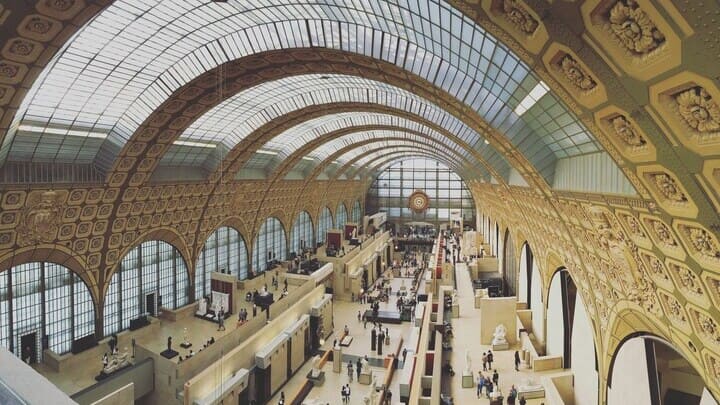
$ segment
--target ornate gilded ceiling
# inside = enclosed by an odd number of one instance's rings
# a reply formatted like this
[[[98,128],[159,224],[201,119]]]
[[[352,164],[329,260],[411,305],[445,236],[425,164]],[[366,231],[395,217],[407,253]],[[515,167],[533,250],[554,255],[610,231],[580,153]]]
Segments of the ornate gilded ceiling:
[[[603,382],[618,344],[632,332],[661,335],[688,359],[717,398],[720,393],[720,218],[720,36],[717,30],[720,4],[685,1],[627,1],[451,0],[447,3],[407,1],[401,7],[382,1],[360,5],[331,1],[302,6],[259,1],[243,12],[237,0],[222,4],[189,0],[175,10],[149,2],[113,15],[102,13],[107,1],[41,0],[0,5],[0,131],[3,159],[38,163],[61,162],[98,165],[106,176],[104,184],[4,184],[0,190],[0,268],[28,260],[52,260],[68,264],[91,286],[100,309],[106,282],[126,250],[146,238],[162,238],[177,246],[191,267],[207,235],[221,224],[232,224],[250,241],[265,216],[277,216],[287,228],[302,209],[315,216],[321,206],[362,200],[371,175],[396,158],[423,155],[443,160],[465,177],[480,209],[513,233],[517,254],[526,239],[541,262],[545,288],[555,268],[566,265],[579,288],[592,321]],[[636,197],[553,190],[556,161],[598,151],[606,152],[638,192]],[[152,176],[163,163],[202,167],[209,172],[204,181],[158,184]],[[163,25],[203,25],[181,39],[141,24],[164,13],[186,15]],[[247,165],[267,170],[266,181],[233,180]],[[259,160],[257,151],[302,136],[304,140],[279,149],[275,158]],[[525,111],[518,109],[541,81],[550,90]],[[327,116],[374,114],[375,121],[347,120],[333,128]],[[300,162],[307,176],[302,180],[284,180]],[[508,185],[512,169],[525,179],[527,187]],[[589,171],[581,173],[589,183],[600,181]],[[309,155],[318,163],[301,163]],[[323,172],[330,180],[316,180]]]

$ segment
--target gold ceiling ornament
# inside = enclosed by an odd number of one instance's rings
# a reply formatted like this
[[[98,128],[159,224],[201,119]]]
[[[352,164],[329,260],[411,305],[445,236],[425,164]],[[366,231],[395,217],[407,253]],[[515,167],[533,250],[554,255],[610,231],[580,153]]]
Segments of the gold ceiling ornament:
[[[627,0],[626,2],[620,1],[615,4],[610,11],[609,19],[611,31],[622,46],[632,53],[639,54],[646,54],[656,49],[665,42],[665,36],[660,31],[650,18],[638,5],[634,0]]]
[[[675,100],[678,106],[678,110],[681,116],[687,125],[701,133],[708,133],[720,130],[720,108],[707,91],[703,87],[697,86],[680,93],[675,96]]]
[[[421,190],[415,190],[410,196],[408,200],[408,207],[416,213],[422,213],[426,211],[429,206],[429,198],[427,194]]]
[[[676,203],[686,203],[688,200],[684,193],[681,190],[674,179],[665,173],[659,173],[652,175],[655,185],[658,191],[669,200]]]
[[[646,145],[646,141],[635,129],[625,116],[619,115],[611,120],[612,127],[617,137],[627,145],[636,148],[640,148]]]
[[[560,60],[559,68],[569,82],[581,91],[586,92],[593,90],[597,85],[596,81],[587,73],[573,57],[567,54]]]
[[[59,193],[53,190],[33,192],[29,194],[26,207],[22,212],[20,221],[17,228],[17,242],[19,246],[25,246],[42,243],[52,242],[56,238],[61,221],[61,217],[63,210],[63,201],[67,192]]]
[[[522,6],[515,0],[504,0],[502,6],[503,13],[505,18],[524,34],[531,35],[536,31],[539,25],[538,21]]]

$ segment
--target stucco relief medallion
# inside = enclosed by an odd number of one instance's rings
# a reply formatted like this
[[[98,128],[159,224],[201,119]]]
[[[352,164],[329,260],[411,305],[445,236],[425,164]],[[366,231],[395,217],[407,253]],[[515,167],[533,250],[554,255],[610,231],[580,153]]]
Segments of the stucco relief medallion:
[[[525,9],[515,0],[504,0],[502,6],[505,18],[524,34],[531,35],[535,32],[539,25],[538,21]]]
[[[567,80],[581,91],[585,92],[593,90],[597,85],[594,79],[587,73],[583,69],[578,62],[569,55],[565,55],[560,62],[559,67]]]
[[[21,217],[17,230],[18,234],[17,243],[21,246],[26,246],[35,244],[52,242],[56,237],[61,221],[61,217],[64,197],[55,191],[46,191],[33,193],[28,196],[26,207],[23,211]]]
[[[614,5],[610,11],[609,19],[610,29],[622,47],[635,54],[646,54],[658,48],[661,44],[665,42],[665,37],[656,26],[650,18],[638,5],[636,1],[630,0],[625,1],[620,1]]]
[[[705,133],[714,132],[720,130],[720,108],[710,95],[704,88],[698,86],[676,95],[675,99],[678,105],[678,110],[681,116],[687,125],[701,133]]]

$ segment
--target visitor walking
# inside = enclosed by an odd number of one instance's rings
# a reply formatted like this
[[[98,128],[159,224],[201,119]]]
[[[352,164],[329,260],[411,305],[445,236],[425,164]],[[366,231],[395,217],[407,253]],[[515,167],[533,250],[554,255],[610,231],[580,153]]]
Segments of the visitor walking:
[[[493,382],[497,387],[499,379],[499,375],[496,369],[495,369],[493,374],[492,377]]]
[[[520,359],[519,352],[515,350],[514,357],[515,371],[519,371]]]
[[[483,371],[487,371],[487,362],[488,358],[486,352],[483,352],[482,357]]]
[[[519,401],[519,405],[526,405],[526,401],[527,402],[524,396],[521,396]]]
[[[351,382],[353,381],[353,366],[352,361],[348,361],[347,370],[350,383]]]
[[[477,398],[479,399],[482,393],[483,388],[485,384],[485,379],[484,375],[480,372],[478,372],[477,385]]]
[[[492,369],[492,365],[494,358],[493,354],[491,350],[488,350],[487,358],[488,368],[488,369]]]

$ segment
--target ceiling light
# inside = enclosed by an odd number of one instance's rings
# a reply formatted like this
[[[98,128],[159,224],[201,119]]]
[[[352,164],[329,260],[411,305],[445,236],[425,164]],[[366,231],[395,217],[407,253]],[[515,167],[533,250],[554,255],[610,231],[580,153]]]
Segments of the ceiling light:
[[[311,161],[312,161],[316,160],[315,159],[311,157],[305,156],[301,158],[304,160]]]
[[[546,84],[541,80],[520,103],[515,109],[514,112],[518,115],[522,115],[540,100],[549,90]]]
[[[93,131],[88,130],[66,129],[23,124],[18,126],[19,131],[47,134],[83,137],[90,138],[105,139],[108,134],[107,132]]]
[[[210,143],[198,142],[194,141],[177,140],[173,143],[176,145],[185,146],[195,147],[210,148],[215,148],[217,144]]]
[[[484,141],[484,142],[486,145],[490,143],[489,142],[486,138]]]
[[[278,153],[279,152],[266,150],[260,149],[259,148],[256,152],[256,153],[268,155],[277,155]]]

